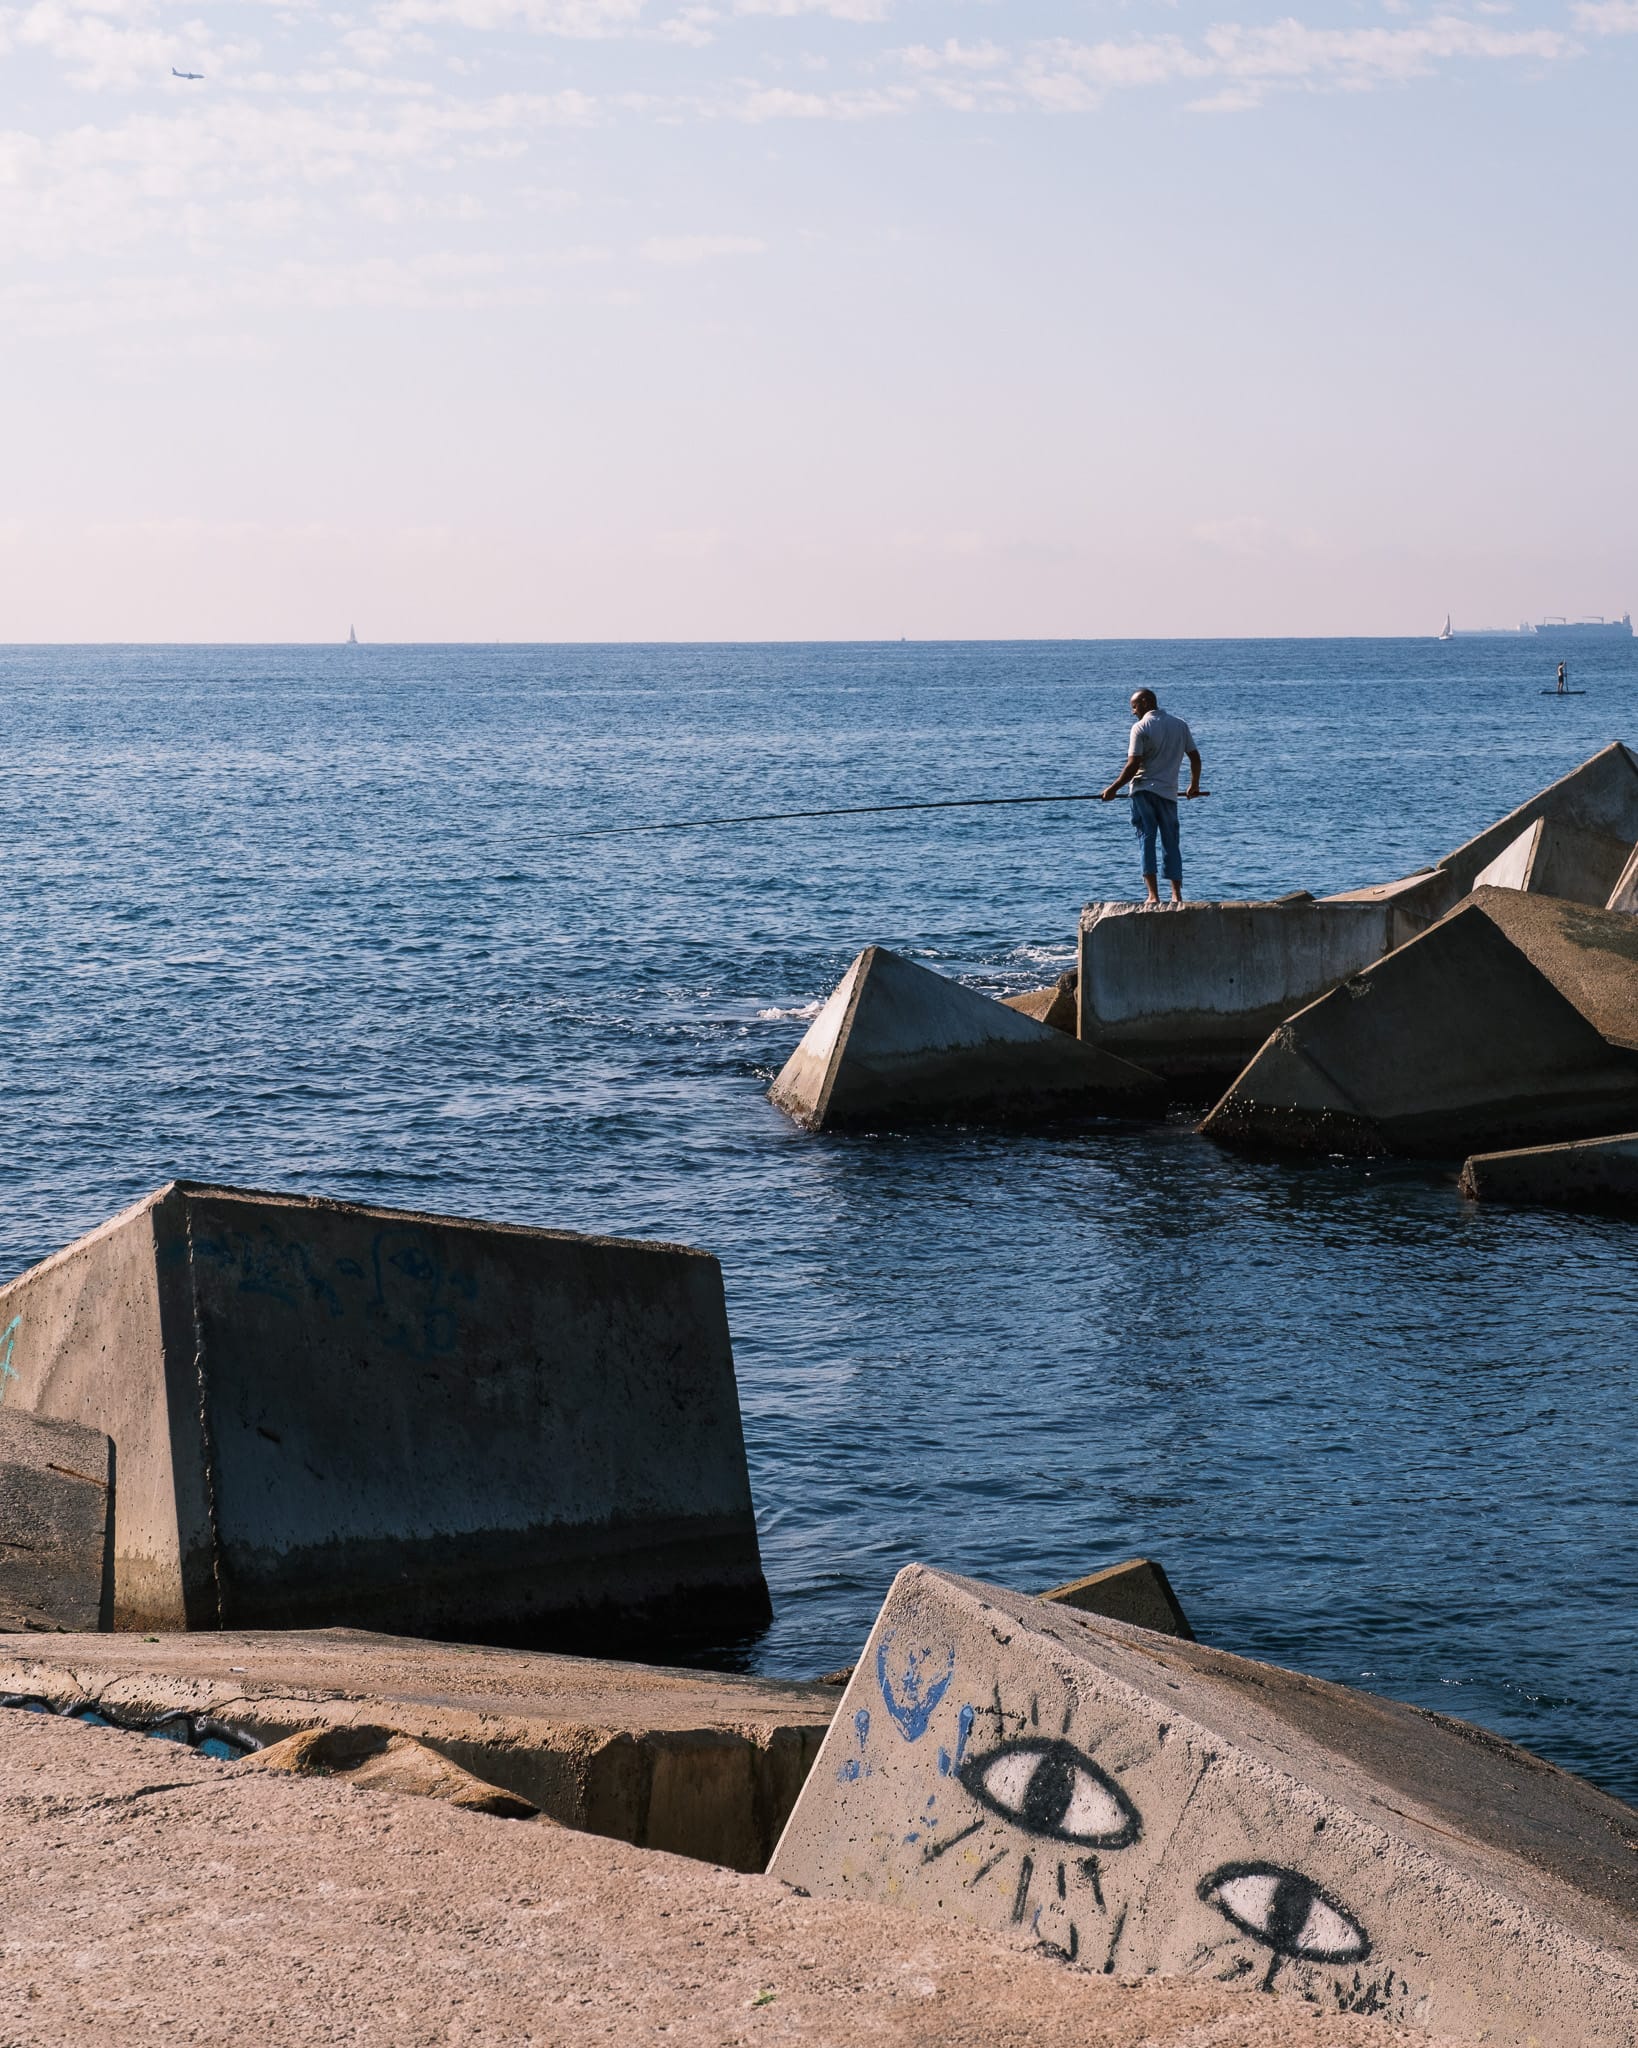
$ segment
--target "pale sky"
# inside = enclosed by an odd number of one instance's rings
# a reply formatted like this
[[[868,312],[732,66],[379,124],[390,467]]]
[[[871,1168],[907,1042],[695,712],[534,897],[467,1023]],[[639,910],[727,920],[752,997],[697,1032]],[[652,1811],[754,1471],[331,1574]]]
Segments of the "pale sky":
[[[1,640],[230,639],[457,639],[820,638],[1406,632],[1638,606],[1638,0],[1472,0],[1434,12],[1411,0],[1075,0],[256,0],[26,0],[0,7]]]

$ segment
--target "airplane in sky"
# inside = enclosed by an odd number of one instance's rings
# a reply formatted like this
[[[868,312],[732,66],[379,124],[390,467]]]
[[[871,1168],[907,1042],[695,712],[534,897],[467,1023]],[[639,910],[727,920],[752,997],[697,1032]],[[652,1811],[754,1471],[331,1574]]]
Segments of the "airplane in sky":
[[[174,78],[186,80],[202,80],[204,75],[197,73],[180,71],[173,65],[171,74]]]

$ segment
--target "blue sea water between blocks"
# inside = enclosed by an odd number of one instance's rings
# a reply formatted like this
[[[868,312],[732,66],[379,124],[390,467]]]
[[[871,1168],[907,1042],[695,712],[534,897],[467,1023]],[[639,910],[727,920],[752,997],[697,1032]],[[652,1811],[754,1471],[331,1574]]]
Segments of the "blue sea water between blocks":
[[[1467,1206],[1442,1168],[1245,1158],[1194,1137],[1187,1122],[810,1137],[769,1107],[763,1090],[860,944],[878,940],[990,992],[1040,985],[1070,964],[1080,904],[1138,889],[1125,805],[947,811],[605,840],[563,834],[693,815],[1100,787],[1122,762],[1128,692],[1146,683],[1194,726],[1214,797],[1184,814],[1188,889],[1201,897],[1325,890],[1390,878],[1433,860],[1614,737],[1638,741],[1638,658],[1632,642],[1370,641],[608,647],[0,649],[8,738],[0,917],[6,1142],[0,1161],[0,1274],[10,1276],[169,1177],[217,1178],[560,1227],[689,1240],[722,1258],[774,1625],[758,1641],[699,1652],[769,1673],[811,1675],[854,1658],[894,1570],[912,1558],[1030,1590],[1139,1552],[1161,1557],[1203,1639],[1481,1722],[1628,1797],[1638,1797],[1638,1528],[1633,1389],[1638,1224]],[[1584,697],[1542,697],[1562,652]]]

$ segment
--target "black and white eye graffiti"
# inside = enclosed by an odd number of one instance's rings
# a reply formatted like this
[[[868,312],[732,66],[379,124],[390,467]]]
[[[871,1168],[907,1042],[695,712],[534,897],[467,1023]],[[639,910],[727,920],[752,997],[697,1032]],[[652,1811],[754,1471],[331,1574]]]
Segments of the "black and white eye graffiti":
[[[1064,1740],[1022,1738],[968,1759],[956,1773],[965,1790],[989,1810],[1037,1835],[1086,1848],[1118,1849],[1136,1842],[1142,1829],[1139,1814],[1121,1787],[1078,1748]]]
[[[1371,1951],[1367,1933],[1341,1904],[1300,1873],[1268,1863],[1246,1862],[1222,1866],[1200,1882],[1197,1894],[1234,1925],[1280,1957],[1310,1962],[1338,1964],[1362,1961]]]

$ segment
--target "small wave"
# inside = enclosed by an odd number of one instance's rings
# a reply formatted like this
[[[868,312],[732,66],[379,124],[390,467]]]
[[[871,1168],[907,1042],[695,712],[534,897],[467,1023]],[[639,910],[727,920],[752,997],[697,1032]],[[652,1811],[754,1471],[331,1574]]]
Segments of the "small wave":
[[[759,1009],[756,1013],[757,1018],[762,1021],[809,1020],[817,1016],[822,1006],[820,1001],[816,1000],[806,1004],[787,1008],[774,1007]]]

